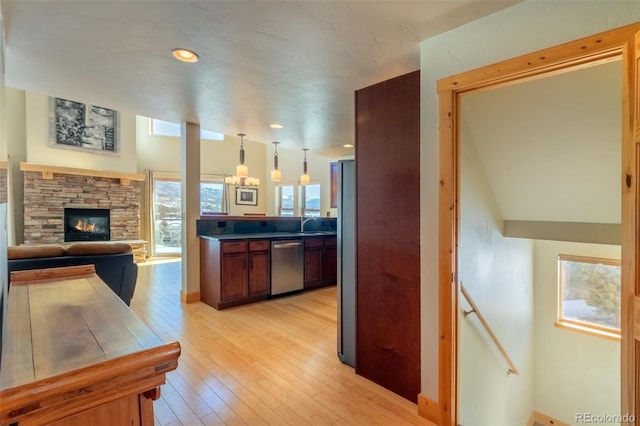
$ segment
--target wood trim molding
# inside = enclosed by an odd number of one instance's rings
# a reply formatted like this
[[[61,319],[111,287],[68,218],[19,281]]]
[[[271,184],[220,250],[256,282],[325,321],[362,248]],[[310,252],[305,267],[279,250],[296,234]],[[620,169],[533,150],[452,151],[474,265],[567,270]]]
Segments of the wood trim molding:
[[[201,297],[200,292],[196,292],[186,293],[182,290],[180,293],[180,298],[182,302],[187,303],[193,303],[197,302],[201,300]]]
[[[26,282],[32,285],[34,280],[48,280],[66,278],[79,277],[95,275],[95,265],[91,264],[86,265],[70,266],[40,269],[13,271],[10,274],[10,284],[13,286],[22,284]]]
[[[453,426],[457,425],[457,320],[455,314],[458,308],[457,275],[459,198],[458,177],[458,111],[461,94],[476,90],[493,88],[582,68],[615,60],[622,59],[623,75],[622,82],[622,168],[623,172],[622,199],[622,227],[623,291],[623,303],[628,307],[634,304],[634,314],[638,316],[638,302],[631,303],[640,273],[636,259],[640,242],[636,238],[636,219],[640,213],[638,202],[636,177],[640,166],[640,150],[637,154],[633,131],[640,128],[633,116],[640,107],[637,97],[637,64],[632,62],[640,41],[636,42],[636,33],[640,32],[639,22],[529,54],[438,80],[439,108],[440,187],[439,200],[439,279],[439,403],[442,414],[442,425]],[[632,378],[636,377],[639,367],[635,364],[636,348],[640,352],[640,343],[633,342],[633,333],[638,337],[638,317],[631,318],[631,309],[623,310],[623,321],[621,389],[622,411],[635,414],[636,407],[640,407]]]
[[[634,331],[634,337],[636,341],[640,341],[640,296],[635,296],[634,301],[633,311]]]
[[[547,76],[555,72],[565,72],[581,66],[587,66],[619,59],[624,44],[638,32],[639,23],[636,23],[600,33],[553,47],[534,52],[442,79],[437,82],[438,93],[450,90],[460,93],[466,91],[516,82],[543,74]]]
[[[527,422],[527,426],[533,426],[537,424],[545,426],[570,426],[569,424],[553,418],[550,416],[544,414],[537,411],[533,411],[530,416]]]
[[[437,425],[442,425],[442,411],[440,405],[436,402],[427,398],[422,394],[418,394],[418,412],[420,416]]]
[[[145,174],[120,172],[99,170],[52,166],[21,162],[20,165],[20,171],[26,171],[41,172],[43,179],[48,180],[53,179],[54,174],[63,174],[81,176],[88,176],[108,178],[119,179],[122,185],[130,185],[131,181],[145,181]]]

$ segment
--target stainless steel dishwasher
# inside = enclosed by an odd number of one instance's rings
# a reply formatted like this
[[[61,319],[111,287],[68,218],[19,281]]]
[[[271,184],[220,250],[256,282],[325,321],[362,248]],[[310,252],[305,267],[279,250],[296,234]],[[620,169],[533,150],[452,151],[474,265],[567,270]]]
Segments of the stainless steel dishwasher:
[[[304,285],[304,247],[302,239],[290,239],[286,240],[276,240],[271,242],[271,295],[275,295],[287,293],[303,289]]]

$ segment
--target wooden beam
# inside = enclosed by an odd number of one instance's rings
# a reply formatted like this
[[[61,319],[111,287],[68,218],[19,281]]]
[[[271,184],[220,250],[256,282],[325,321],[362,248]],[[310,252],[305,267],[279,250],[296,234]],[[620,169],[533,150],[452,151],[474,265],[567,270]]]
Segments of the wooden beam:
[[[120,179],[122,185],[129,185],[131,181],[145,181],[145,175],[143,174],[122,172],[101,170],[52,166],[21,162],[20,171],[29,171],[42,172],[43,178],[48,180],[53,179],[53,174],[61,174],[81,176],[88,176],[109,178],[116,179]]]
[[[95,275],[95,265],[91,264],[86,265],[50,268],[16,271],[10,272],[10,282],[12,286],[19,285],[26,282],[32,283],[36,280],[45,280],[65,278],[90,275]]]

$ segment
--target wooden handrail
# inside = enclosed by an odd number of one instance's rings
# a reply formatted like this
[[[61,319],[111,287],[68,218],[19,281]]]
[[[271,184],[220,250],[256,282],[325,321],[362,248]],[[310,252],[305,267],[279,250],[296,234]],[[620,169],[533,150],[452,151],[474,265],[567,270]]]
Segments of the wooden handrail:
[[[487,322],[468,293],[462,284],[460,284],[461,291],[464,296],[472,309],[471,311],[463,311],[465,317],[473,313],[475,313],[479,320],[502,355],[509,366],[509,368],[507,371],[507,375],[512,374],[519,375],[519,373],[513,362],[506,352],[504,348],[495,335]]]

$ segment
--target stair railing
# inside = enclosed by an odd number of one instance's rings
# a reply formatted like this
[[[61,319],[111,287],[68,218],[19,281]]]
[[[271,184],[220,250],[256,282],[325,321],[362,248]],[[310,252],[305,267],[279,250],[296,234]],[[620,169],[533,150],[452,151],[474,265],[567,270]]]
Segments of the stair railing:
[[[460,284],[461,292],[471,307],[472,309],[469,311],[463,311],[464,316],[466,317],[471,314],[475,313],[479,320],[490,337],[498,349],[509,366],[509,368],[507,371],[507,375],[513,374],[515,375],[519,375],[519,373],[513,362],[506,352],[504,348],[495,335],[487,322],[466,290],[461,282]]]

